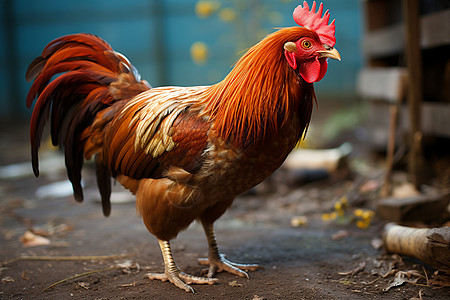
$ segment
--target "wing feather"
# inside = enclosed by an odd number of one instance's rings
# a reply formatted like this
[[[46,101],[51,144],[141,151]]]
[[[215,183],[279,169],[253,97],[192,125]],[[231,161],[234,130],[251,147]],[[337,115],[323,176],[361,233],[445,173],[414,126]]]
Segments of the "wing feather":
[[[152,89],[141,94],[129,102],[119,115],[111,122],[111,126],[107,136],[107,141],[112,147],[105,147],[103,156],[107,165],[114,171],[113,175],[122,174],[135,179],[148,178],[162,178],[173,166],[189,172],[197,170],[202,162],[202,156],[207,146],[209,123],[199,115],[199,110],[194,104],[198,103],[197,95],[206,89],[202,87],[165,87]]]

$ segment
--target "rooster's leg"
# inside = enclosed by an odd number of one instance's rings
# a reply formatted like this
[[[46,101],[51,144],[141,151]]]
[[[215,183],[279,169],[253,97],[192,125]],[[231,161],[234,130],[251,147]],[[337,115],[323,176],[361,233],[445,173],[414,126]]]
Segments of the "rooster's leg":
[[[153,280],[155,279],[163,281],[167,281],[168,280],[176,286],[188,292],[195,293],[194,289],[188,285],[191,284],[213,284],[217,281],[216,279],[200,277],[190,275],[182,272],[176,264],[173,258],[169,241],[159,240],[159,243],[164,261],[165,269],[165,273],[149,273],[145,275],[149,278]]]
[[[203,265],[209,265],[208,278],[212,278],[217,272],[225,271],[230,273],[241,277],[245,277],[249,278],[248,274],[244,271],[253,271],[261,267],[255,264],[241,264],[228,261],[225,257],[225,255],[221,254],[218,249],[213,227],[213,223],[202,222],[203,227],[206,234],[207,239],[209,247],[209,254],[208,258],[203,258],[199,259],[199,263]]]

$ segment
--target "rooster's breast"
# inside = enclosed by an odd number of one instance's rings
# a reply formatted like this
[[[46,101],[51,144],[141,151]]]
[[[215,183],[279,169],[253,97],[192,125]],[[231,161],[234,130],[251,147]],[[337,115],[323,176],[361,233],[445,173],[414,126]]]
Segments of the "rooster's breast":
[[[293,117],[280,128],[277,135],[266,135],[266,137],[254,143],[250,143],[244,147],[234,147],[229,143],[225,142],[219,138],[214,138],[214,135],[210,135],[209,146],[205,153],[206,157],[203,167],[198,174],[203,191],[207,194],[209,199],[231,198],[254,187],[272,174],[275,170],[279,168],[298,141],[300,136],[299,122],[297,117]]]

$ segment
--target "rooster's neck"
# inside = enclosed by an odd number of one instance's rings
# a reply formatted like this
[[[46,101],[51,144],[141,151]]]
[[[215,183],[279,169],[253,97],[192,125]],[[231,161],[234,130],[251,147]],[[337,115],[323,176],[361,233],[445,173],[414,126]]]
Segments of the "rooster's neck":
[[[232,142],[238,146],[249,141],[259,141],[276,136],[280,127],[297,113],[301,122],[299,130],[301,136],[308,124],[311,114],[314,95],[313,85],[306,82],[298,76],[286,62],[283,51],[283,45],[288,38],[293,38],[285,36],[293,29],[287,28],[273,33],[254,46],[238,61],[233,69],[224,80],[210,87],[205,93],[204,102],[206,107],[205,114],[209,116],[216,130],[222,139]]]

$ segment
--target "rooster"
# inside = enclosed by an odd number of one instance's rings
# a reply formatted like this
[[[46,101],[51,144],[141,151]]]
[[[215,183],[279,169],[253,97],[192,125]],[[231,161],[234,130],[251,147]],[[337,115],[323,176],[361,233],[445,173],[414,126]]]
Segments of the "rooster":
[[[111,178],[115,179],[136,196],[136,207],[150,233],[157,237],[161,249],[165,267],[164,273],[149,273],[148,278],[171,282],[176,286],[189,292],[195,292],[189,284],[214,284],[216,272],[226,271],[241,277],[248,277],[247,272],[257,269],[258,265],[239,264],[229,261],[218,249],[212,225],[230,206],[237,195],[257,185],[277,169],[304,134],[309,124],[315,95],[313,83],[322,79],[327,71],[327,58],[341,59],[335,47],[335,22],[328,23],[330,16],[321,3],[316,13],[315,1],[310,10],[306,1],[294,10],[293,17],[299,26],[281,29],[269,35],[249,50],[222,81],[212,86],[180,87],[152,87],[141,78],[134,66],[122,55],[116,52],[101,38],[87,34],[72,34],[51,41],[27,69],[26,80],[34,80],[27,97],[27,106],[31,107],[36,98],[30,125],[32,164],[35,175],[39,175],[38,152],[45,124],[50,119],[52,143],[61,147],[64,151],[66,168],[76,201],[82,202],[81,171],[85,159],[95,158],[96,174],[104,216],[110,215]],[[210,266],[206,278],[183,273],[175,263],[169,242],[195,220],[203,225],[209,247],[208,258],[199,261]]]

